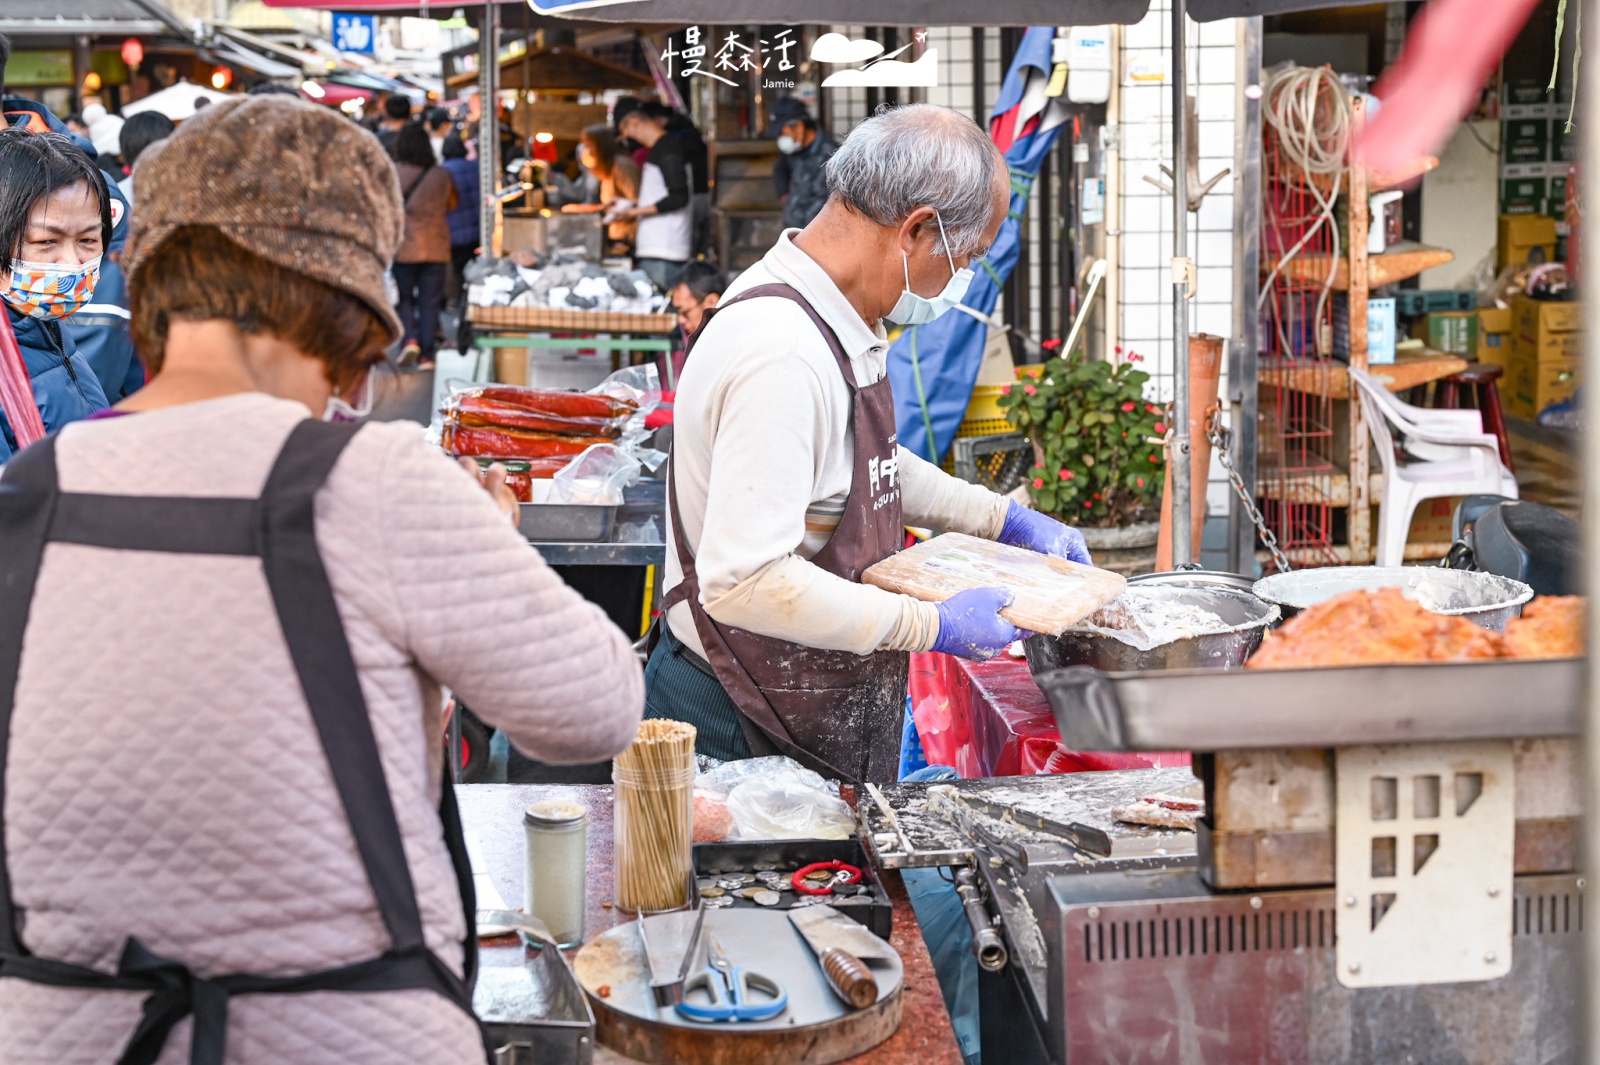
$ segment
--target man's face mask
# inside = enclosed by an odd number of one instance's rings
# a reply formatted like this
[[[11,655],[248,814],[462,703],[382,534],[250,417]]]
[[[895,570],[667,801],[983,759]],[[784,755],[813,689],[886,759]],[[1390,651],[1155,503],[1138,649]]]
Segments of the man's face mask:
[[[936,212],[941,238],[952,275],[950,280],[939,295],[931,299],[919,295],[910,290],[909,261],[906,252],[902,252],[905,275],[905,287],[897,301],[886,317],[892,323],[903,325],[918,325],[930,323],[949,310],[961,303],[974,276],[971,268],[956,270],[941,217]]]
[[[9,286],[0,296],[19,312],[30,317],[46,320],[59,320],[74,313],[90,302],[100,277],[101,257],[82,264],[36,263],[12,259]]]

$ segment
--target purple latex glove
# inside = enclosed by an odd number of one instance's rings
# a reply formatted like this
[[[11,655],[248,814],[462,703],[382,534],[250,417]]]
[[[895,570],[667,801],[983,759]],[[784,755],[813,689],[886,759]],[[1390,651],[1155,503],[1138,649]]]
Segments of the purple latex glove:
[[[1013,591],[1000,587],[984,587],[960,592],[938,605],[940,629],[932,650],[976,661],[987,661],[1023,635],[1018,628],[999,616],[998,611],[1012,603],[1014,599]]]
[[[1093,565],[1084,537],[1080,531],[1048,516],[1022,506],[1014,500],[1009,500],[1005,522],[998,538],[999,543],[1023,548],[1087,565]]]

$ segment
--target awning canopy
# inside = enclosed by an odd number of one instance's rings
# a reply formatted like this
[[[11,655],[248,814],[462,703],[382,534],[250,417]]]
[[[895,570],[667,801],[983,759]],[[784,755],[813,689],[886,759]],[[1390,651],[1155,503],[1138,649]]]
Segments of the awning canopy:
[[[609,89],[649,89],[655,87],[651,76],[602,60],[571,46],[556,45],[501,60],[500,88],[505,89],[553,91],[597,92]],[[467,72],[450,77],[445,84],[453,88],[474,84],[478,78],[477,72]]]
[[[267,78],[289,78],[301,75],[303,68],[298,65],[291,65],[243,48],[228,42],[221,42],[203,48],[202,53],[209,61],[243,69]]]
[[[307,79],[299,88],[304,98],[316,103],[337,107],[352,100],[369,101],[375,94],[375,90],[358,88],[331,82],[320,82],[315,79]]]
[[[1148,10],[1150,0],[988,0],[982,4],[966,0],[811,0],[799,6],[792,0],[560,0],[529,0],[534,11],[542,15],[595,21],[688,24],[751,24],[788,23],[910,26],[1093,25],[1140,22]]]
[[[981,25],[1000,26],[1132,24],[1144,19],[1150,0],[989,0],[983,4],[964,0],[811,0],[798,12],[792,0],[598,0],[528,0],[534,10],[542,15],[610,22],[647,22],[689,24],[756,24],[793,22],[909,26]],[[1189,17],[1202,22],[1347,5],[1327,0],[1189,0]]]
[[[184,23],[154,0],[78,0],[65,4],[58,0],[5,0],[0,6],[0,32],[12,37],[76,35],[176,36],[189,38],[190,34]]]

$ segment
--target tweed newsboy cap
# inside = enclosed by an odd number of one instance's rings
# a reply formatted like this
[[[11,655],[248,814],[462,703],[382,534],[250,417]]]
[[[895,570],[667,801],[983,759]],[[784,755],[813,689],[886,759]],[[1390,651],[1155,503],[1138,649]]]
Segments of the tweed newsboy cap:
[[[335,111],[279,94],[240,97],[214,104],[183,123],[173,135],[142,153],[136,166],[137,196],[127,245],[120,260],[130,279],[175,230],[183,226],[213,226],[241,247],[273,263],[351,293],[369,305],[390,330],[391,340],[400,336],[399,321],[387,297],[384,276],[404,234],[404,211],[395,168],[377,138]]]

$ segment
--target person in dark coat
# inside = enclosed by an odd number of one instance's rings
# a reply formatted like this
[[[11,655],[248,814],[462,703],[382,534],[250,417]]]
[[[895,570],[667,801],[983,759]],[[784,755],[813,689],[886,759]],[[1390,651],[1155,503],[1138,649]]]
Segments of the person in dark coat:
[[[450,239],[450,304],[459,306],[465,291],[464,268],[474,258],[481,243],[480,228],[480,194],[481,184],[478,160],[470,157],[467,146],[459,131],[453,130],[444,138],[441,167],[450,174],[457,191],[458,205],[446,212]]]
[[[767,126],[767,135],[776,137],[781,156],[774,166],[773,175],[777,193],[783,206],[783,225],[785,229],[804,228],[821,210],[829,195],[825,172],[826,161],[837,151],[838,145],[818,124],[799,100],[787,96],[775,104]]]
[[[34,399],[46,433],[107,407],[104,389],[62,322],[91,301],[100,276],[101,260],[112,238],[112,199],[100,168],[64,135],[12,127],[0,131],[0,243],[5,250],[0,286],[8,322],[26,367]],[[0,412],[0,463],[18,450],[18,437],[9,420]]]

